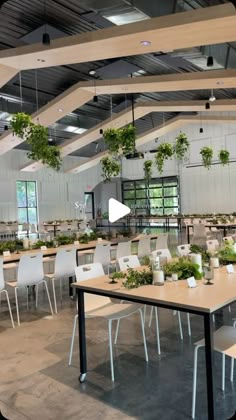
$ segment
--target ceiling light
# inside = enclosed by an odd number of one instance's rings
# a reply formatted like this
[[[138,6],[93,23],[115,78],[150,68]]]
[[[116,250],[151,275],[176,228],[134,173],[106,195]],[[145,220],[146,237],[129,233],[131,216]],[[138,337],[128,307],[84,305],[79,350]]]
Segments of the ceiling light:
[[[7,131],[8,129],[8,125],[4,125],[4,131]]]
[[[210,98],[209,96],[209,101],[212,102],[214,102],[216,99],[217,98],[213,95],[215,94],[211,94]]]
[[[214,61],[213,56],[208,56],[207,61],[207,67],[212,67],[214,65]]]
[[[99,131],[100,134],[103,134],[103,130],[102,127]]]
[[[51,41],[50,40],[50,36],[49,34],[45,32],[42,37],[42,44],[45,45],[49,46]]]
[[[106,15],[104,13],[103,17],[111,22],[116,25],[122,25],[140,21],[145,20],[149,18],[146,14],[137,9],[133,9],[129,8],[129,9],[120,14]]]
[[[147,40],[143,40],[145,41],[141,41],[140,44],[144,46],[148,46],[151,45],[151,42]]]
[[[210,109],[210,103],[208,101],[205,105],[205,109]]]
[[[200,133],[203,133],[204,132],[202,126],[199,130]]]
[[[63,109],[62,108],[58,108],[58,112],[63,112]]]
[[[52,136],[51,138],[50,136],[48,139],[49,142],[52,142],[53,140]]]
[[[93,98],[93,102],[97,103],[98,101],[98,96],[96,94]]]
[[[89,75],[95,75],[96,74],[96,70],[90,70],[89,73]]]

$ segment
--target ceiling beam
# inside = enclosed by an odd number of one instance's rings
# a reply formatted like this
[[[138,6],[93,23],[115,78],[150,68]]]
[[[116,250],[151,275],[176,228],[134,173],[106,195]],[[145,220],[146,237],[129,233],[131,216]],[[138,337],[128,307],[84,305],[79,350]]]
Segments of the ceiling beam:
[[[115,128],[119,128],[131,122],[132,120],[132,108],[130,107],[117,114],[113,114],[112,119],[110,118],[102,122],[80,135],[76,135],[61,146],[60,145],[61,156],[64,157],[88,145],[97,140],[102,136],[100,132],[101,129],[105,130],[110,127]],[[201,112],[205,111],[205,105],[206,101],[201,100],[197,101],[160,101],[140,102],[134,105],[134,114],[135,120],[140,118],[152,112]],[[211,104],[211,109],[206,112],[236,111],[236,100],[218,100]],[[44,166],[41,162],[32,162],[26,165],[20,170],[27,172],[34,172],[40,169]]]
[[[2,64],[0,64],[0,87],[2,87],[8,82],[18,73],[18,69],[13,68]]]
[[[177,116],[167,121],[165,125],[160,125],[153,128],[147,131],[139,136],[136,141],[136,146],[139,150],[145,144],[151,141],[157,137],[160,137],[170,132],[189,124],[200,124],[199,116]],[[92,158],[87,160],[86,162],[76,166],[66,171],[66,173],[70,173],[77,174],[89,169],[99,164],[102,157],[109,155],[107,151],[100,153]],[[211,123],[213,122],[218,124],[231,123],[236,123],[236,116],[224,116],[226,117],[218,116],[211,115],[209,116],[204,116],[200,119],[202,123]]]
[[[0,52],[0,63],[13,67],[19,70],[24,70],[92,61],[149,53],[159,51],[165,52],[180,49],[193,47],[201,45],[208,45],[221,43],[235,41],[236,14],[234,6],[230,3],[208,7],[149,19],[139,22],[88,32],[73,36],[52,40],[50,46],[46,46],[41,43],[15,48],[5,50]],[[141,43],[146,40],[150,42],[147,47]]]

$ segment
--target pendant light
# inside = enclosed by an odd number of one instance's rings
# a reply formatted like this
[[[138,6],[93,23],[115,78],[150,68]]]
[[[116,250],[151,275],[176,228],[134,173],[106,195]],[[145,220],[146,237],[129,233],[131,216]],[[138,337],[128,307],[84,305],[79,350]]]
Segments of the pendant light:
[[[207,67],[212,67],[214,64],[214,59],[211,53],[211,46],[209,46],[209,54],[207,58]]]
[[[205,105],[205,109],[208,110],[210,109],[210,103],[208,101]]]
[[[210,94],[209,100],[210,102],[214,102],[216,99],[216,97],[214,95],[213,89],[211,89],[211,96]]]
[[[50,41],[51,42],[49,33],[47,33],[46,28],[46,0],[44,0],[44,16],[45,28],[45,32],[43,33],[42,40],[42,44],[48,46],[50,45]]]
[[[199,112],[200,120],[200,127],[199,132],[201,135],[204,131],[202,125],[202,116],[201,112]]]

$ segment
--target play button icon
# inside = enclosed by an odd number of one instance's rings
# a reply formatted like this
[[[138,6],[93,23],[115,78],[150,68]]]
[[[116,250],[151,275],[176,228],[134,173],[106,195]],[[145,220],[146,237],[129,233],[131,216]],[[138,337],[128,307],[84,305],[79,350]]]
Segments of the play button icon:
[[[109,200],[109,222],[112,223],[129,214],[131,210],[130,209],[130,208],[116,200],[112,198],[110,199]]]

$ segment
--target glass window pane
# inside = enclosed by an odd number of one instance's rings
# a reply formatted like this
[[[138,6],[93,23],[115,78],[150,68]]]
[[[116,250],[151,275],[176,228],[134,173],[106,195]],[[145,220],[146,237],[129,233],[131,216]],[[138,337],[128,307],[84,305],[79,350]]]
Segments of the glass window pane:
[[[172,208],[166,208],[164,209],[165,215],[173,215],[178,214],[179,210],[178,212],[178,207],[174,207]]]
[[[136,189],[145,189],[146,188],[146,184],[145,181],[136,181]]]
[[[36,192],[36,186],[35,182],[27,182],[27,193],[28,203],[28,207],[36,207],[37,203]]]
[[[134,199],[135,197],[135,191],[133,190],[127,190],[129,191],[124,191],[123,195],[124,197],[124,199]]]
[[[139,198],[137,199],[142,198],[146,198],[147,191],[144,189],[142,190],[136,190],[136,198]]]
[[[164,207],[173,207],[178,206],[178,198],[176,197],[168,197],[170,198],[165,198],[164,201]]]
[[[25,208],[18,208],[18,222],[21,223],[28,222],[27,217],[27,209]]]
[[[157,180],[150,180],[149,184],[150,186],[150,188],[154,188],[154,187],[158,188],[162,188],[162,182],[158,182]]]
[[[151,198],[158,197],[156,198],[161,197],[162,197],[163,192],[162,188],[153,188],[155,189],[150,189],[149,192],[149,197]]]
[[[163,208],[152,208],[150,212],[152,216],[153,215],[162,216],[163,214]]]
[[[164,188],[164,196],[176,196],[178,195],[177,186],[173,187],[170,187]]]
[[[29,208],[28,211],[29,223],[36,224],[37,224],[37,212],[36,208]]]
[[[18,207],[26,207],[27,203],[26,196],[26,183],[23,181],[18,181],[16,182],[17,198],[17,203]]]
[[[163,200],[160,198],[152,198],[148,201],[150,201],[150,208],[158,208],[163,207]]]
[[[146,209],[147,207],[147,201],[144,199],[136,199],[136,206],[137,208],[141,208]]]
[[[135,183],[133,182],[124,182],[123,184],[123,188],[126,190],[130,189],[134,189],[135,187]]]

